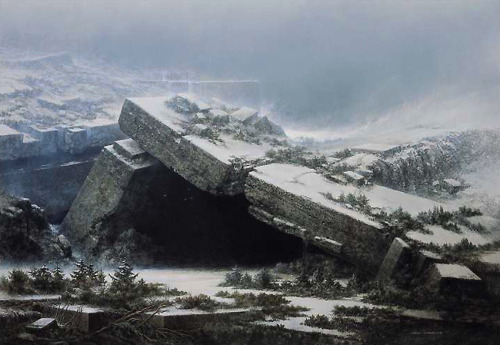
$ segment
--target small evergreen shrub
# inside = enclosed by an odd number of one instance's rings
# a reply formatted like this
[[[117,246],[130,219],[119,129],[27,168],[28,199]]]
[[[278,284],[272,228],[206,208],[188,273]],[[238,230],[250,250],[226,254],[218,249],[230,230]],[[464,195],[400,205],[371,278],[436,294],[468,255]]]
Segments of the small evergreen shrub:
[[[203,294],[193,296],[191,295],[186,297],[176,298],[176,302],[180,307],[182,309],[197,309],[206,311],[213,310],[222,305],[221,303],[214,300],[208,296]]]

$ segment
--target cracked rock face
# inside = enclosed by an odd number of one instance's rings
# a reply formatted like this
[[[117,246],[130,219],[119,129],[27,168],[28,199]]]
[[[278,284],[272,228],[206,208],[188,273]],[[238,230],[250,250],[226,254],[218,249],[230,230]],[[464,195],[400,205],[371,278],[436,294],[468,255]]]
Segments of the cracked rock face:
[[[51,231],[43,210],[26,199],[15,198],[5,194],[0,194],[0,260],[12,262],[21,261],[49,261],[53,260],[57,261],[71,256],[71,245],[64,236],[56,237]]]

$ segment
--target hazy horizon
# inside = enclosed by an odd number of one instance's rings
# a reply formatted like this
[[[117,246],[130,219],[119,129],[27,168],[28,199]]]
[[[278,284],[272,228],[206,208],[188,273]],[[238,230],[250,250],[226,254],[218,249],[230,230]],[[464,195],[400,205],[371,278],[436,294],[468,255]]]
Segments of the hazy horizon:
[[[322,127],[379,121],[385,117],[431,119],[442,115],[447,121],[474,121],[486,124],[498,122],[500,102],[500,2],[416,1],[333,2],[323,1],[85,1],[0,1],[0,47],[21,49],[27,51],[67,51],[79,56],[103,59],[108,63],[131,68],[155,68],[192,69],[209,78],[257,79],[261,81],[263,100],[279,113],[280,119],[310,127]]]

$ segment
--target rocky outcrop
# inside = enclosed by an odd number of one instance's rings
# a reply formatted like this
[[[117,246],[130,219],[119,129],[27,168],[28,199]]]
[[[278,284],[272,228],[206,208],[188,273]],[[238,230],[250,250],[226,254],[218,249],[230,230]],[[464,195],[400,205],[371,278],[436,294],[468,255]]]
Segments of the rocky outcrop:
[[[65,238],[54,235],[50,229],[43,210],[26,199],[15,198],[4,194],[0,194],[0,260],[8,262],[25,261],[29,262],[42,261],[55,261],[62,260],[71,256],[71,246]]]
[[[425,191],[433,188],[433,183],[445,180],[455,176],[459,173],[473,168],[473,163],[482,160],[499,160],[498,146],[500,142],[500,132],[496,130],[482,130],[480,131],[469,131],[451,134],[443,138],[431,138],[416,144],[400,148],[398,151],[387,153],[373,164],[373,182],[392,188],[404,191]]]

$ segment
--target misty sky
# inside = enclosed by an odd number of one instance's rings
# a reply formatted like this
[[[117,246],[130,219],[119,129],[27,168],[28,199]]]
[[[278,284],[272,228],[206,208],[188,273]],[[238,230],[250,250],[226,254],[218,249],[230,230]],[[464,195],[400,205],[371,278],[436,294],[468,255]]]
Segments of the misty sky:
[[[66,50],[80,55],[95,56],[130,67],[163,67],[195,69],[205,76],[217,78],[255,78],[261,80],[264,98],[275,106],[291,120],[316,119],[318,123],[340,123],[386,112],[405,104],[432,97],[449,99],[467,97],[478,103],[478,111],[489,112],[488,116],[497,116],[500,79],[500,1],[362,1],[352,2],[318,1],[116,1],[10,1],[0,0],[0,45],[30,50]]]

